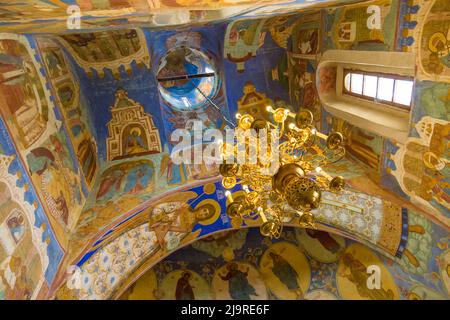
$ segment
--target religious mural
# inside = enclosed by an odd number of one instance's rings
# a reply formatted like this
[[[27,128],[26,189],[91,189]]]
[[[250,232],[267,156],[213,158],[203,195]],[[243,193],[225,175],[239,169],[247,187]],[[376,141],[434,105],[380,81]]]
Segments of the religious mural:
[[[435,218],[445,225],[449,226],[448,217],[448,178],[447,168],[448,156],[445,151],[448,143],[447,133],[448,115],[447,97],[449,88],[446,84],[428,81],[418,81],[415,86],[414,102],[412,106],[409,138],[404,144],[384,138],[378,135],[344,122],[326,113],[322,123],[325,128],[334,129],[340,128],[346,132],[347,154],[361,163],[369,169],[369,176],[377,183],[412,202],[415,206],[415,210]],[[445,34],[445,5],[438,1],[415,1],[407,3],[400,1],[371,1],[370,3],[350,5],[343,8],[338,8],[326,17],[328,32],[325,48],[334,49],[384,51],[397,50],[402,46],[404,51],[417,51],[417,62],[419,66],[418,79],[436,80],[436,74],[425,72],[429,57],[444,57],[432,48],[435,42],[439,47],[438,33]],[[357,20],[367,15],[366,10],[369,4],[381,5],[382,30],[366,30],[367,25]],[[328,67],[320,71],[320,90],[326,93],[336,89],[337,69]],[[443,63],[437,58],[436,68],[444,70],[438,66]],[[397,30],[387,35],[385,30]],[[433,24],[433,18],[440,21]],[[446,81],[444,76],[441,81]],[[374,190],[370,192],[380,193]],[[435,4],[436,9],[432,9]]]
[[[0,273],[2,290],[0,290],[3,296],[2,298],[7,300],[16,299],[24,300],[31,299],[42,284],[42,277],[45,267],[42,263],[39,250],[43,248],[38,248],[33,244],[32,227],[25,214],[19,204],[12,199],[12,194],[5,183],[0,182],[0,187],[3,199],[1,206],[2,213],[9,213],[9,216],[4,216],[0,221],[0,229],[2,233],[0,261],[3,267]],[[46,261],[48,264],[48,257]],[[40,245],[45,248],[42,244]]]
[[[354,159],[367,169],[367,174],[369,174],[374,181],[380,182],[381,174],[380,175],[381,167],[381,158],[383,154],[384,139],[380,136],[352,125],[338,118],[333,117],[328,114],[325,120],[331,128],[331,131],[336,131],[341,132],[344,136],[347,155]]]
[[[289,87],[291,99],[291,103],[295,106],[301,107],[307,109],[313,113],[314,119],[318,128],[320,128],[321,118],[322,120],[321,107],[316,87],[316,65],[315,61],[301,58],[297,58],[293,55],[289,55],[288,64],[290,70],[289,77]]]
[[[237,72],[243,72],[245,68],[245,62],[255,56],[259,47],[263,45],[266,33],[261,31],[265,23],[265,19],[260,19],[258,20],[238,20],[228,24],[227,30],[225,36],[224,53],[224,57],[230,61],[236,63]]]
[[[120,77],[120,67],[124,67],[128,72],[132,71],[129,65],[133,60],[141,67],[150,67],[150,60],[143,33],[140,29],[126,29],[120,30],[91,33],[71,34],[61,36],[60,40],[71,54],[78,64],[90,75],[92,75],[92,68],[101,78],[104,74],[103,68],[108,68],[112,70],[115,77]]]
[[[391,0],[375,0],[336,8],[327,16],[329,36],[326,42],[327,49],[359,50],[390,51],[397,49],[397,42],[400,37],[398,34],[399,20],[398,12],[403,1]],[[374,18],[374,12],[368,9],[371,5],[380,7],[380,20]]]
[[[305,14],[298,17],[292,27],[291,39],[292,37],[292,46],[291,51],[295,57],[301,57],[305,59],[315,59],[317,54],[321,53],[323,27],[322,26],[322,14],[320,11],[317,13]]]
[[[449,141],[448,106],[447,97],[450,87],[444,83],[436,83],[428,81],[417,82],[416,88],[415,103],[412,111],[410,136],[404,144],[385,142],[385,148],[387,155],[383,165],[387,173],[382,179],[383,183],[393,189],[397,183],[398,188],[394,190],[408,198],[432,216],[437,218],[445,225],[449,226],[449,181],[448,164],[449,160],[448,147]],[[395,183],[389,182],[392,175],[395,179]]]
[[[288,53],[289,87],[289,91],[291,103],[294,107],[294,110],[301,108],[307,109],[313,113],[317,128],[321,128],[322,111],[316,88],[316,72],[317,64],[316,59],[321,52],[322,40],[322,13],[317,13],[300,15],[298,19],[292,24],[292,31],[290,39],[291,47]]]
[[[412,249],[410,250],[404,247],[404,236],[409,232],[412,237],[416,236],[421,240],[425,234],[427,238],[429,233],[413,225],[406,229],[402,227],[405,215],[400,205],[393,205],[388,202],[382,203],[377,199],[367,195],[345,195],[346,200],[356,206],[345,214],[341,211],[332,208],[325,210],[322,219],[329,219],[340,226],[348,226],[348,221],[353,221],[352,232],[356,232],[360,238],[364,238],[373,243],[375,243],[392,255],[404,255],[404,259],[413,265],[421,265],[421,254]],[[381,142],[379,138],[357,128],[348,127],[348,130],[354,133],[348,135],[349,139],[349,146],[355,159],[359,160],[375,170],[383,156],[381,149]],[[256,68],[251,67],[254,60],[256,64],[265,66],[270,63],[266,59],[273,56],[268,51],[279,51],[271,48],[279,48],[278,44],[271,44],[272,39],[272,35],[267,35],[264,43],[261,49],[261,54],[248,61],[249,67],[235,77],[235,73],[226,68],[226,79],[233,77],[233,81],[228,82],[229,86],[227,90],[233,98],[236,94],[237,90],[233,90],[234,87],[243,89],[243,85],[252,79],[251,74]],[[366,170],[360,166],[348,162],[338,166],[337,170],[346,176],[354,176],[354,183],[361,187],[358,183],[362,181],[366,181],[362,174]],[[360,218],[359,210],[367,210],[366,206],[371,209],[375,205],[376,208],[372,218],[366,221]],[[370,185],[369,193],[379,194],[382,197],[387,197],[387,193],[382,191],[374,185]],[[243,223],[251,226],[254,222],[250,221],[230,221],[234,227],[240,227]],[[393,226],[395,226],[396,234],[394,241],[388,239],[390,234],[386,231]],[[264,91],[273,96],[273,93],[283,95],[282,91],[273,85],[272,91],[266,89]],[[371,150],[358,148],[358,141],[362,145],[367,143],[374,140],[374,144],[371,144]],[[231,109],[241,96],[237,96],[236,100],[231,101]],[[334,120],[327,124],[329,117],[327,121],[321,122],[329,126],[334,124]],[[238,266],[237,270],[239,270],[245,273],[246,268]],[[385,212],[384,218],[380,220],[379,215],[380,212]],[[371,230],[371,219],[377,221]],[[255,88],[261,85],[257,78]],[[330,199],[330,201],[340,202],[340,199]],[[335,123],[338,126],[346,125],[338,122]],[[273,62],[270,70],[277,64]],[[314,67],[314,60],[310,64]],[[315,73],[312,68],[311,75]],[[225,271],[221,274],[225,277]],[[198,39],[198,37],[193,37],[193,39]],[[397,199],[395,203],[400,203]],[[185,277],[190,279],[190,275]],[[257,74],[261,74],[259,70]]]
[[[24,168],[23,167],[13,146],[3,121],[0,118],[0,300],[17,300],[34,299],[40,296],[41,292],[47,292],[54,278],[63,253],[56,240],[53,231]]]
[[[85,215],[77,232],[80,239],[73,239],[72,247],[87,237],[94,237],[94,244],[82,251],[76,251],[79,256],[74,260],[80,272],[70,277],[75,284],[62,287],[56,295],[62,299],[103,299],[116,295],[118,289],[133,283],[134,275],[151,266],[177,249],[201,237],[220,230],[259,226],[261,222],[257,220],[230,219],[224,212],[228,201],[220,182],[192,188],[177,194],[168,194],[159,199],[145,203],[135,203],[137,210],[131,212],[124,218],[118,219],[96,236],[88,219],[103,223],[112,219],[102,215]],[[339,195],[324,192],[321,207],[315,214],[321,229],[330,230],[353,240],[361,242],[394,261],[410,272],[416,274],[421,274],[429,270],[430,249],[434,244],[433,236],[436,232],[444,236],[444,231],[413,211],[394,203],[371,195],[346,191]],[[125,265],[120,261],[122,271],[111,286],[100,293],[98,288],[104,288],[107,278],[99,278],[95,271],[103,256],[108,254],[109,260],[118,261],[117,251],[110,249],[117,244],[125,241],[131,235],[145,227],[150,232],[154,235],[154,243],[136,258],[131,265]],[[332,235],[326,236],[319,231],[307,230],[305,234],[299,236],[312,257],[321,254],[308,247],[319,243],[327,248],[330,252],[317,259],[321,261],[334,261],[343,254],[343,242]],[[242,247],[244,240],[238,231],[232,230],[234,241],[225,240],[209,245],[203,241],[192,245],[196,250],[230,261],[236,258],[235,251]],[[229,287],[234,276],[259,278],[248,265],[230,264],[222,269],[215,276],[214,285],[224,288],[219,293],[225,300],[234,296],[233,289]],[[264,259],[264,264],[259,268],[269,268],[271,261],[281,262],[299,254],[289,246],[274,246]],[[307,283],[300,279],[297,287],[288,287],[294,290],[290,293],[278,293],[283,297],[295,298],[307,289]],[[258,287],[245,287],[245,294],[253,299],[262,293]],[[76,282],[82,276],[93,280],[85,287],[77,287]],[[291,217],[286,223],[293,226],[298,225],[298,217],[293,211]],[[112,218],[117,210],[121,210],[118,203],[109,209]],[[237,199],[242,190],[237,186],[231,196]],[[292,267],[299,272],[301,263]],[[212,236],[211,240],[220,240],[219,236]],[[275,275],[279,272],[271,270]]]
[[[9,63],[1,65],[10,68],[6,73],[5,82],[1,85],[4,90],[0,97],[6,98],[11,108],[2,108],[3,116],[18,150],[39,196],[41,202],[50,220],[58,239],[65,245],[68,237],[68,232],[75,224],[85,200],[87,189],[69,135],[59,108],[64,105],[56,106],[48,88],[50,87],[45,78],[44,58],[39,53],[36,40],[21,36],[9,34],[2,34],[1,40],[3,44],[1,57]],[[21,65],[24,69],[11,69],[11,62]],[[10,104],[17,102],[16,107]],[[27,92],[22,90],[28,87]]]
[[[433,1],[420,1],[420,11],[417,15],[423,15],[423,22],[422,29],[420,30],[422,37],[417,49],[418,55],[419,70],[418,74],[419,78],[423,79],[450,82],[450,20],[448,16],[450,9],[449,1],[441,0],[435,0]]]
[[[70,2],[57,0],[32,0],[25,2],[5,3],[0,10],[1,25],[7,32],[28,33],[63,33],[68,30],[79,29],[84,31],[103,30],[112,27],[120,27],[127,28],[131,25],[145,27],[171,26],[192,23],[206,24],[213,21],[228,19],[238,16],[249,18],[295,12],[308,7],[322,8],[333,4],[350,2],[354,0],[261,0],[256,3],[252,0],[224,0],[216,1],[206,0],[202,1],[196,0],[76,0]]]
[[[41,137],[46,129],[49,115],[48,116],[50,106],[47,99],[43,77],[39,73],[39,67],[28,44],[23,37],[11,36],[5,39],[0,39],[1,64],[0,67],[0,99],[2,105],[1,112],[4,117],[18,138],[22,148],[27,149]]]
[[[33,298],[53,296],[62,299],[105,299],[109,298],[154,299],[403,299],[448,298],[450,284],[448,231],[434,224],[449,227],[448,120],[449,89],[447,78],[447,2],[442,0],[421,1],[376,0],[305,14],[291,14],[284,5],[260,8],[261,16],[251,11],[230,21],[166,30],[127,27],[93,33],[94,29],[137,19],[140,10],[157,4],[139,1],[88,1],[76,1],[85,10],[104,17],[83,25],[84,31],[41,37],[0,34],[0,98],[5,137],[0,146],[0,298]],[[324,193],[322,209],[317,212],[320,230],[286,229],[278,242],[261,239],[256,229],[237,230],[261,224],[258,220],[231,219],[224,214],[227,199],[217,177],[217,165],[173,164],[170,154],[175,143],[169,139],[174,129],[193,129],[194,120],[200,120],[204,129],[233,127],[235,112],[249,112],[258,117],[267,118],[266,105],[292,109],[307,108],[324,131],[339,130],[345,135],[347,158],[325,169],[345,177],[350,187],[340,195]],[[402,145],[324,112],[315,88],[329,92],[336,89],[337,68],[316,69],[320,55],[328,49],[365,50],[416,51],[419,68],[408,139]],[[184,46],[205,54],[215,75],[201,90],[212,93],[208,101],[186,80],[168,85],[188,84],[198,104],[184,109],[160,93],[159,69],[164,77],[173,75],[174,67],[161,63],[169,51]],[[367,264],[379,264],[384,274],[381,289],[369,292],[365,286]],[[202,6],[209,8],[232,5],[228,1],[215,2],[165,1],[160,8]],[[380,6],[382,30],[367,28],[367,7],[372,4]],[[53,32],[61,27],[56,23],[41,29]],[[217,233],[198,241],[193,240],[227,228],[228,233]],[[181,63],[199,66],[193,56]],[[298,219],[292,211],[288,223],[295,226]],[[242,191],[238,187],[231,191],[236,198]],[[67,275],[67,264],[75,266]],[[118,16],[130,14],[119,23]],[[33,5],[47,6],[36,0]],[[59,265],[65,253],[65,265]],[[173,252],[190,243],[188,248]],[[55,278],[59,284],[50,287]],[[137,275],[146,274],[136,282]]]
[[[94,177],[97,172],[98,164],[98,160],[96,154],[96,143],[92,134],[91,123],[86,106],[80,97],[80,88],[79,84],[70,70],[63,52],[57,43],[48,39],[40,38],[38,43],[43,55],[43,60],[52,84],[63,113],[70,137],[75,149],[76,155],[84,176],[86,183],[90,186],[93,182]]]
[[[154,164],[148,160],[138,160],[136,161],[132,161],[113,166],[103,172],[101,176],[96,197],[97,200],[106,201],[110,200],[117,195],[130,194],[135,194],[143,192],[150,192],[154,191],[155,183],[155,171]]]
[[[118,89],[115,94],[116,99],[111,107],[112,120],[108,124],[109,135],[107,141],[107,156],[109,161],[131,157],[135,156],[161,152],[161,143],[158,130],[153,121],[152,116],[145,113],[142,105],[129,98],[127,92],[122,89]]]
[[[66,287],[73,290],[70,295],[76,294],[83,299],[103,299],[113,293],[116,287],[125,281],[124,275],[129,275],[139,267],[144,258],[158,259],[165,256],[170,252],[200,236],[209,232],[219,225],[223,225],[221,218],[223,210],[215,198],[217,192],[215,184],[207,184],[179,194],[169,195],[155,202],[149,207],[131,216],[126,223],[120,223],[98,240],[96,247],[82,257],[78,264],[80,270],[72,276],[72,282]],[[99,263],[103,264],[106,256],[108,261],[105,271],[114,270],[115,275],[111,275],[115,279],[109,278],[110,285],[106,285],[103,278],[99,278],[96,273],[92,271]],[[126,249],[117,252],[113,249],[123,243],[128,243]],[[89,281],[82,280],[85,284],[81,287],[76,284],[77,279],[82,279],[86,277]],[[133,241],[139,242],[143,237],[147,237],[144,244],[135,246]],[[126,256],[135,257],[130,259],[122,260]],[[68,298],[63,292],[60,298]],[[131,236],[134,240],[128,240]],[[117,256],[118,252],[123,256]],[[95,286],[94,292],[91,286]]]
[[[267,105],[271,105],[274,103],[263,93],[257,92],[255,86],[250,82],[245,84],[243,91],[243,96],[237,101],[238,109],[239,114],[249,114],[256,119],[264,119],[270,121],[270,115],[266,108]]]
[[[65,131],[61,131],[53,134],[40,146],[31,150],[27,157],[27,161],[32,178],[35,183],[40,186],[40,190],[46,202],[52,216],[67,230],[77,221],[70,213],[73,208],[81,208],[84,198],[79,176],[75,174],[75,164],[72,159],[67,144],[69,143]]]
[[[290,50],[291,31],[296,18],[286,15],[264,19],[242,20],[242,24],[237,20],[229,24],[225,35],[225,70],[226,84],[229,108],[231,112],[249,113],[257,117],[268,118],[269,116],[266,110],[267,104],[276,107],[285,107],[295,110],[296,106],[291,106],[291,100],[289,94],[289,66],[287,50]],[[252,32],[254,41],[253,45],[243,43]],[[249,25],[248,29],[239,31],[247,25]]]
[[[449,221],[450,200],[448,191],[449,187],[448,158],[449,160],[448,150],[450,127],[447,121],[440,120],[429,117],[423,117],[415,126],[420,138],[410,137],[404,145],[398,145],[395,151],[390,154],[388,172],[396,177],[403,191],[410,196],[412,202],[416,203],[426,208],[428,212],[433,212],[441,217],[442,221],[448,225]],[[397,169],[391,169],[390,163],[393,163]],[[441,211],[444,217],[440,216]]]
[[[398,300],[400,297],[398,288],[393,277],[382,263],[378,257],[366,248],[358,244],[351,244],[345,251],[338,266],[337,275],[337,283],[338,289],[344,299],[390,300]],[[369,290],[366,283],[367,275],[367,268],[371,265],[376,265],[380,267],[381,273],[381,288],[374,290]]]
[[[443,276],[431,281],[424,275],[411,274],[396,262],[383,256],[366,246],[348,239],[330,233],[305,229],[285,228],[279,240],[271,240],[262,237],[257,229],[251,228],[232,232],[226,232],[203,239],[170,255],[152,268],[121,294],[120,299],[145,300],[156,300],[160,299],[177,300],[223,299],[236,300],[264,300],[268,299],[295,300],[361,299],[366,300],[431,299],[448,299],[450,293],[446,289],[446,283]],[[366,271],[368,265],[376,265],[380,267],[382,276],[380,289],[368,290],[366,283],[369,275]],[[448,237],[440,235],[433,236],[436,257],[446,257],[446,252],[442,244],[448,242]],[[234,246],[233,256],[213,254],[220,248],[224,252],[226,247],[220,246],[225,240]],[[431,272],[442,270],[439,264],[434,261],[431,268],[425,274],[431,275]],[[202,288],[201,294],[197,287]],[[199,252],[198,247],[204,248]]]
[[[279,16],[276,16],[265,21],[264,28],[267,28],[270,35],[276,44],[281,48],[288,50],[288,44],[294,25],[293,23],[289,23],[289,20],[293,18],[293,15],[287,16],[289,15],[283,15]]]
[[[152,64],[151,69],[141,68],[131,59],[125,64],[124,69],[132,68],[132,73],[120,72],[120,78],[116,77],[111,69],[105,71],[103,77],[96,75],[91,76],[82,68],[76,65],[74,71],[81,80],[81,91],[86,95],[86,99],[93,110],[104,110],[91,114],[97,140],[98,154],[100,170],[94,186],[82,213],[76,230],[71,239],[71,257],[76,257],[84,247],[79,244],[96,234],[101,229],[115,220],[130,213],[139,205],[148,201],[156,195],[163,193],[175,187],[214,177],[218,171],[217,165],[199,164],[174,164],[169,154],[175,142],[170,142],[170,133],[176,129],[188,129],[193,120],[202,120],[205,129],[212,128],[222,128],[226,125],[224,119],[229,118],[227,111],[218,110],[206,101],[196,110],[181,110],[158,95],[158,85],[152,71],[157,71],[158,63]],[[144,31],[146,39],[151,36],[156,42],[151,60],[157,62],[162,60],[168,49],[182,45],[202,46],[205,52],[209,52],[210,48],[215,47],[202,33],[194,32],[182,33],[166,32],[152,33]],[[226,102],[221,85],[213,98],[216,104],[222,105]],[[92,86],[99,90],[91,90]],[[111,61],[104,64],[110,65]]]

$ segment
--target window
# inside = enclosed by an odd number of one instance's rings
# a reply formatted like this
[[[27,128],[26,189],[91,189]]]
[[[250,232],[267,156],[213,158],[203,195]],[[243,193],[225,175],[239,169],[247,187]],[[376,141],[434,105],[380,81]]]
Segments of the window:
[[[338,117],[352,125],[402,143],[406,141],[409,135],[412,98],[413,93],[416,62],[416,55],[410,52],[374,51],[353,51],[350,55],[348,50],[327,50],[322,56],[317,66],[318,90],[319,98],[325,110],[334,116]]]
[[[171,106],[176,109],[184,111],[190,110],[194,110],[202,106],[205,102],[213,97],[218,86],[218,79],[214,63],[211,58],[196,49],[184,47],[178,47],[168,52],[161,60],[157,72],[158,88],[163,99]]]
[[[412,99],[413,87],[414,83],[412,78],[399,76],[390,74],[373,73],[349,70],[344,70],[344,93],[362,98],[368,100],[398,107],[405,109],[410,109]]]

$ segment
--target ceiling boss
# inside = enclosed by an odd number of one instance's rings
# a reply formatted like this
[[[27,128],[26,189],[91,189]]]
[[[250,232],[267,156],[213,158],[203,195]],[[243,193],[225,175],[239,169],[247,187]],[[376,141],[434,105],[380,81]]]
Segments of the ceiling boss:
[[[312,211],[320,206],[322,191],[337,192],[341,191],[345,185],[344,179],[340,176],[332,177],[322,169],[326,165],[340,160],[345,154],[345,149],[343,145],[343,135],[338,132],[333,132],[328,135],[319,132],[313,125],[313,114],[308,110],[302,109],[296,114],[285,108],[278,108],[274,110],[271,106],[267,106],[271,121],[256,119],[250,114],[236,114],[238,125],[238,131],[233,142],[227,142],[223,144],[221,149],[223,162],[220,166],[220,172],[223,178],[222,183],[226,189],[232,189],[240,183],[245,194],[234,199],[230,190],[225,191],[228,199],[227,214],[230,218],[254,219],[260,217],[262,221],[260,230],[263,235],[273,238],[279,238],[284,223],[291,220],[293,211],[299,218],[299,223],[301,227],[315,228],[315,219]],[[259,156],[252,161],[252,157],[256,152]],[[244,134],[244,132],[253,132],[253,135]],[[247,161],[242,161],[244,155]]]

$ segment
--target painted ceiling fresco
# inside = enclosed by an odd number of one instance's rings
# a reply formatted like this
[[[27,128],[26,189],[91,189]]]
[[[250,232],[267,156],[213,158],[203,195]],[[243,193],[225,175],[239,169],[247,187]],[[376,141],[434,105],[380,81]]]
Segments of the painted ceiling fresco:
[[[449,162],[449,108],[450,82],[447,76],[449,35],[448,0],[374,0],[342,6],[336,1],[304,1],[255,3],[241,2],[243,12],[233,11],[233,19],[204,19],[194,14],[234,6],[237,1],[160,1],[151,2],[161,10],[188,8],[198,23],[175,28],[155,29],[153,24],[132,23],[143,11],[148,16],[148,1],[48,1],[8,2],[0,7],[0,299],[56,298],[61,299],[106,299],[117,298],[174,299],[178,281],[183,288],[177,297],[274,299],[317,298],[448,298],[450,282],[448,273],[450,213]],[[298,110],[300,106],[311,111],[321,131],[339,130],[345,135],[347,158],[325,169],[331,174],[342,175],[349,185],[343,194],[323,194],[327,201],[316,213],[321,232],[286,228],[281,241],[262,241],[255,230],[239,231],[243,227],[260,226],[260,221],[243,222],[225,215],[227,200],[215,165],[174,164],[170,156],[175,144],[170,138],[175,129],[187,128],[192,131],[194,120],[201,120],[203,130],[230,128],[238,111],[267,119],[267,104]],[[376,134],[325,111],[319,93],[336,89],[336,68],[316,69],[324,52],[334,49],[356,51],[416,53],[417,68],[414,99],[409,115],[409,135],[404,143]],[[370,261],[378,261],[387,272],[386,287],[375,294],[365,292],[358,284],[358,267]],[[198,84],[212,103],[183,81],[175,84],[184,91],[173,100],[173,84],[157,80],[183,71],[214,69],[215,76]],[[58,21],[70,4],[77,4],[92,17],[92,25],[84,20],[80,31],[66,32],[65,22]],[[370,5],[380,6],[381,30],[369,30],[366,22]],[[178,47],[192,48],[182,60],[170,54]],[[233,274],[247,279],[241,290],[234,290]],[[230,231],[206,240],[195,241],[224,229]],[[294,212],[287,223],[294,228],[297,222]],[[314,235],[332,245],[325,250]],[[286,261],[285,253],[292,251],[298,258]],[[117,28],[106,29],[117,17]],[[243,191],[237,186],[233,191],[236,198]],[[200,256],[197,265],[187,256]],[[29,21],[23,25],[14,23],[18,18]],[[223,242],[231,248],[224,251]]]
[[[79,30],[102,29],[132,24],[140,26],[154,27],[219,21],[241,15],[250,16],[277,14],[290,12],[311,6],[358,1],[359,0],[218,0],[90,0],[47,0],[13,1],[15,0],[0,4],[0,26],[11,32],[59,32]]]
[[[448,259],[449,251],[440,249],[449,239],[440,235],[433,236],[435,251],[432,266],[421,275],[414,273],[366,246],[330,233],[305,229],[285,228],[279,240],[272,240],[262,237],[258,229],[251,228],[219,233],[200,240],[172,254],[150,269],[120,295],[120,299],[143,300],[192,300],[209,299],[232,300],[265,300],[269,299],[288,300],[304,299],[311,300],[362,299],[366,300],[429,299],[449,299],[448,267],[445,263]],[[366,283],[369,276],[366,271],[368,265],[378,265],[383,276],[381,289],[367,290]],[[417,231],[422,230],[423,226],[416,225]]]
[[[175,250],[188,244],[197,238],[222,229],[238,229],[244,226],[258,226],[260,221],[248,222],[244,224],[242,220],[230,220],[224,212],[227,201],[220,183],[210,184],[193,188],[178,194],[167,195],[154,203],[147,209],[130,216],[95,241],[94,247],[82,257],[76,269],[73,270],[66,288],[58,292],[57,299],[103,299],[114,297],[121,288],[130,284],[135,277]],[[371,247],[381,254],[413,273],[420,274],[429,269],[430,255],[435,244],[434,236],[442,237],[443,244],[438,245],[446,249],[446,230],[434,224],[413,211],[365,194],[349,192],[337,200],[331,195],[324,195],[331,201],[335,201],[335,205],[327,206],[317,213],[320,224],[319,229],[329,231],[354,239]],[[294,216],[287,224],[294,226],[299,223]],[[237,190],[232,196],[237,198],[242,190]],[[363,219],[360,211],[366,212]],[[347,205],[338,207],[339,202]]]

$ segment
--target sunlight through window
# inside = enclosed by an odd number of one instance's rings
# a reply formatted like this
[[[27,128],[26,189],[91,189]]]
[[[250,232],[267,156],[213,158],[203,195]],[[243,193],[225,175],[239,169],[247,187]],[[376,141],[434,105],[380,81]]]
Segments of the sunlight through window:
[[[401,80],[397,80],[395,81],[394,100],[393,98],[394,103],[396,103],[404,105],[410,105],[411,103],[412,94],[413,86],[413,82],[411,81]]]
[[[344,78],[344,93],[372,101],[404,108],[410,108],[412,102],[412,98],[414,83],[411,78],[403,77],[392,75],[379,74],[367,72],[357,72],[346,70]]]
[[[377,99],[384,101],[392,101],[393,96],[394,84],[394,79],[382,77],[380,77],[378,81],[378,88]]]

